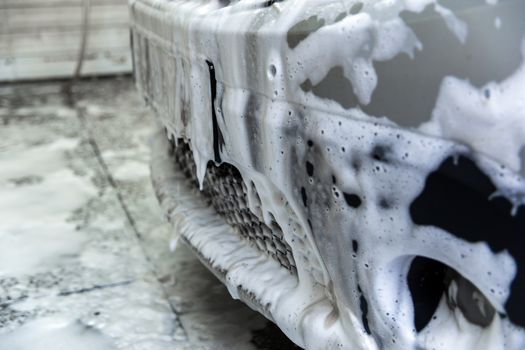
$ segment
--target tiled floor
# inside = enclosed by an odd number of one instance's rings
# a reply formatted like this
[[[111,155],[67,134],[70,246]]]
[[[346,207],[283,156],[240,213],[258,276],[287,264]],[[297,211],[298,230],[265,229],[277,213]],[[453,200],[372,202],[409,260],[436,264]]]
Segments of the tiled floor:
[[[272,324],[242,304],[231,299],[227,291],[198,261],[185,246],[179,245],[174,253],[169,250],[170,231],[164,221],[149,181],[149,153],[148,140],[153,130],[154,120],[137,95],[129,78],[79,82],[68,99],[59,83],[24,84],[0,87],[0,349],[68,350],[101,349],[289,349],[293,347]]]

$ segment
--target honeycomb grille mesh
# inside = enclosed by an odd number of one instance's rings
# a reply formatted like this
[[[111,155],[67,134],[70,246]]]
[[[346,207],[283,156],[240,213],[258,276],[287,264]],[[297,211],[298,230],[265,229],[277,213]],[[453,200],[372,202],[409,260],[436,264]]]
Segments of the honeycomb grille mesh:
[[[296,264],[290,247],[284,239],[282,229],[274,219],[269,226],[249,209],[247,195],[247,188],[240,173],[233,165],[226,163],[217,166],[210,161],[207,167],[203,188],[200,192],[216,211],[233,229],[237,233],[250,242],[254,246],[272,258],[293,274],[297,274]],[[189,144],[180,139],[177,143],[171,142],[172,147],[171,152],[174,157],[175,163],[191,183],[198,189],[198,183],[193,155]],[[252,189],[258,198],[255,186],[251,183]],[[259,205],[258,211],[262,212]]]

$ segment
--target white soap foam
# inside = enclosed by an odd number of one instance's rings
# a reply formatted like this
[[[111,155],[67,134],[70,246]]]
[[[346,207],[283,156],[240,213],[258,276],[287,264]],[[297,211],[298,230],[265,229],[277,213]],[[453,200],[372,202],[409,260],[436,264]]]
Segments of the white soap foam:
[[[473,86],[469,81],[450,76],[443,79],[435,107],[432,113],[432,120],[421,127],[422,131],[456,140],[466,144],[474,149],[492,157],[516,172],[520,172],[521,167],[520,151],[525,144],[525,37],[521,48],[524,61],[518,69],[502,82],[490,82],[480,88]]]
[[[78,252],[85,241],[85,237],[75,229],[75,224],[66,221],[74,210],[86,203],[97,191],[89,179],[75,175],[72,170],[67,168],[65,153],[72,150],[77,144],[77,140],[61,139],[54,142],[36,147],[9,152],[0,153],[0,220],[0,275],[13,275],[34,273],[50,267],[60,259],[69,258]],[[23,243],[29,240],[36,243],[29,245]]]
[[[0,348],[8,350],[91,350],[95,349],[100,350],[112,350],[117,348],[112,345],[111,339],[109,339],[97,331],[82,324],[58,317],[44,317],[28,323],[12,332],[0,335]]]
[[[128,160],[119,165],[114,171],[112,175],[118,180],[130,181],[139,180],[145,178],[149,176],[149,169],[148,165],[138,161],[132,160]]]
[[[459,41],[463,44],[466,42],[468,33],[468,28],[465,22],[459,19],[451,10],[444,7],[436,3],[434,6],[435,11],[441,15],[445,21],[448,28],[452,31]]]
[[[173,203],[167,207],[179,206],[172,219],[175,226],[216,264],[232,271],[232,280],[225,282],[237,298],[236,282],[248,280],[256,295],[272,295],[271,302],[281,308],[272,316],[290,338],[309,349],[330,349],[327,339],[335,334],[343,348],[366,348],[411,349],[422,343],[434,344],[427,333],[417,334],[413,328],[413,305],[405,280],[412,256],[420,255],[439,260],[465,274],[485,292],[489,285],[500,284],[501,295],[507,296],[516,271],[515,263],[508,253],[493,254],[485,243],[471,244],[442,230],[415,226],[407,209],[424,188],[426,177],[448,156],[469,153],[469,148],[446,140],[458,140],[480,153],[475,160],[504,194],[523,193],[523,181],[506,172],[502,179],[496,179],[498,165],[485,158],[483,154],[502,160],[513,170],[520,170],[516,158],[523,145],[522,73],[516,72],[495,88],[509,88],[492,102],[479,103],[486,92],[454,77],[445,78],[431,122],[420,130],[437,137],[428,137],[398,128],[388,119],[369,116],[357,108],[346,110],[334,102],[303,91],[300,86],[308,79],[312,85],[321,83],[332,68],[340,67],[352,87],[355,96],[363,105],[371,102],[378,78],[373,62],[391,59],[401,54],[412,56],[424,48],[414,33],[398,16],[403,11],[419,13],[431,4],[461,43],[468,38],[468,27],[449,10],[432,0],[367,1],[353,14],[348,14],[358,1],[287,1],[267,7],[265,2],[234,2],[223,9],[218,1],[191,2],[185,1],[131,0],[137,82],[172,138],[183,138],[191,143],[199,180],[202,184],[208,162],[215,159],[211,111],[213,107],[224,142],[219,149],[221,159],[239,168],[246,184],[253,183],[260,195],[263,211],[261,218],[275,217],[296,257],[304,250],[311,252],[311,260],[296,260],[300,283],[287,294],[298,299],[293,302],[250,274],[248,268],[264,264],[251,256],[244,256],[247,262],[229,266],[230,259],[243,262],[243,255],[214,250],[209,227],[218,225],[212,219],[199,218],[200,230],[189,230],[195,207]],[[497,315],[494,326],[479,331],[467,326],[458,333],[454,325],[440,324],[439,336],[455,339],[469,349],[479,345],[476,334],[490,340],[482,346],[502,346],[510,335],[522,345],[525,332],[501,320]],[[361,195],[362,204],[358,210],[349,208],[341,197],[324,196],[326,205],[307,209],[301,196],[301,186],[314,185],[307,192],[310,199],[326,195],[325,183],[304,180],[304,161],[313,154],[307,146],[308,140],[316,146],[316,174],[337,177],[333,193],[351,192]],[[345,334],[318,326],[331,312],[316,312],[304,318],[305,309],[319,291],[311,275],[312,265],[321,268],[325,295],[338,310],[336,326]],[[327,23],[308,35],[292,50],[286,38],[291,27],[315,14]],[[369,156],[377,144],[388,145],[390,162],[375,161]],[[363,328],[361,295],[368,300],[368,320],[371,330],[370,336]],[[210,74],[205,59],[213,62],[217,97],[211,103]],[[359,241],[359,259],[351,258],[352,237]],[[451,109],[460,105],[467,110],[462,119],[454,118]],[[385,213],[378,204],[386,195],[393,206]],[[486,277],[485,267],[497,265],[499,276]],[[304,234],[304,246],[295,239],[294,226]],[[491,299],[498,310],[503,310],[504,297]],[[484,131],[488,126],[496,142],[487,142]],[[494,151],[507,134],[511,134],[503,148]],[[216,238],[219,242],[230,243],[225,236]],[[494,118],[491,108],[498,113],[498,123]],[[469,265],[460,259],[468,255]],[[347,15],[335,21],[340,13]]]

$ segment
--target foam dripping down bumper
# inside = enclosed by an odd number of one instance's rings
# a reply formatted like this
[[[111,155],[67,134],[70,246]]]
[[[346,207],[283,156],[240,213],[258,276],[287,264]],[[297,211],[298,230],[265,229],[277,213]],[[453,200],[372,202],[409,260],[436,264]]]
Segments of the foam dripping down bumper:
[[[278,263],[251,245],[236,233],[232,229],[198,193],[196,189],[188,185],[188,178],[175,166],[168,141],[163,131],[159,131],[152,140],[151,175],[157,197],[172,228],[174,241],[182,240],[189,245],[198,257],[227,287],[233,298],[239,299],[280,326],[287,336],[298,345],[307,349],[331,349],[340,348],[355,341],[350,342],[342,328],[331,302],[326,298],[321,297],[313,298],[306,288],[302,287],[296,277],[284,270]],[[358,344],[362,347],[367,344]]]

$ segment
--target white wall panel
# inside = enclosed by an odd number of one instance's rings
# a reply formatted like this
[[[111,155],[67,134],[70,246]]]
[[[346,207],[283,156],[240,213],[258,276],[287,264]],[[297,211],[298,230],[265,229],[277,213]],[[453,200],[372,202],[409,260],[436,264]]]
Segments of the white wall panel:
[[[0,81],[24,80],[71,77],[75,70],[82,34],[82,0],[0,0]],[[81,75],[99,75],[131,72],[131,57],[130,55],[127,0],[91,0],[88,42]]]

